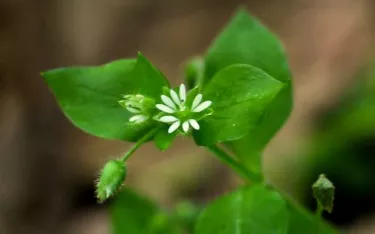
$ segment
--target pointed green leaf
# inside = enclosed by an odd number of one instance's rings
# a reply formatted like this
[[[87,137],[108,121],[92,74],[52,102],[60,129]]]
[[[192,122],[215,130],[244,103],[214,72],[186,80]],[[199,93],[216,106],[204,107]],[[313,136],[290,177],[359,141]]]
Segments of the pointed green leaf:
[[[279,193],[270,189],[265,188],[261,185],[254,185],[256,186],[246,187],[219,198],[209,205],[201,214],[197,222],[195,234],[280,234],[286,234],[288,227],[288,215],[286,203]]]
[[[246,136],[237,141],[231,143],[232,148],[239,158],[255,171],[260,171],[260,156],[262,151],[269,141],[285,122],[291,112],[292,106],[292,95],[291,76],[283,47],[277,38],[259,22],[244,10],[239,10],[234,17],[212,44],[208,50],[205,59],[205,84],[208,85],[213,76],[222,69],[233,64],[248,64],[253,66],[259,68],[285,85],[268,107],[257,127],[250,130]]]
[[[131,141],[135,141],[147,131],[155,125],[154,120],[150,120],[143,124],[137,125],[129,125],[128,120],[134,114],[129,112],[118,103],[126,94],[141,94],[156,99],[160,98],[160,94],[164,86],[169,86],[168,82],[162,75],[143,55],[139,54],[138,60],[119,60],[100,66],[63,68],[51,70],[42,74],[56,98],[61,108],[65,114],[76,126],[93,135],[104,138]]]
[[[202,128],[198,131],[194,132],[194,137],[198,144],[203,145],[212,145],[221,142],[236,140],[247,135],[249,131],[256,127],[268,105],[282,88],[282,83],[274,79],[261,70],[249,65],[232,65],[222,70],[215,75],[211,81],[205,88],[203,92],[204,99],[213,101],[211,107],[213,111],[212,115],[202,119],[199,123]]]

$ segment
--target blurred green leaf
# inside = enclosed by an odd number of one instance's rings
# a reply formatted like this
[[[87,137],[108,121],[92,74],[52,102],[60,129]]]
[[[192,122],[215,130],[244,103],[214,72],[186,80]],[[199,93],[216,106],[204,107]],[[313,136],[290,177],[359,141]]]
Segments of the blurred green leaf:
[[[236,140],[248,134],[250,130],[256,127],[264,112],[268,105],[281,89],[284,84],[271,77],[261,70],[250,65],[238,64],[227,67],[216,74],[211,81],[205,88],[203,92],[204,98],[212,101],[213,114],[205,118],[200,121],[201,129],[195,132],[194,136],[198,144],[209,146],[221,142]]]
[[[246,187],[221,197],[206,207],[200,216],[196,225],[196,234],[253,234],[286,234],[288,227],[288,215],[286,203],[282,197],[277,192],[264,187],[261,185],[256,185],[254,186]]]
[[[141,94],[152,98],[159,99],[163,86],[169,86],[167,81],[158,70],[155,69],[152,65],[143,55],[139,54],[137,60],[119,60],[101,66],[91,67],[78,67],[54,69],[46,72],[42,74],[56,98],[61,108],[65,114],[76,126],[93,135],[104,138],[131,141],[135,141],[153,126],[155,123],[151,120],[141,125],[128,125],[129,118],[132,114],[118,104],[118,101],[122,99],[124,95],[131,94]]]
[[[219,198],[207,206],[200,216],[196,225],[195,234],[265,234],[337,234],[338,232],[328,225],[320,218],[312,214],[297,204],[292,203],[284,198],[276,191],[258,184],[256,185],[245,187]]]
[[[208,50],[205,59],[205,79],[204,83],[208,85],[215,74],[225,67],[234,64],[248,64],[261,69],[272,77],[282,82],[285,85],[265,111],[262,120],[258,122],[257,127],[248,131],[247,136],[231,143],[232,148],[239,158],[255,171],[260,171],[260,157],[261,153],[268,142],[281,127],[289,116],[292,108],[292,97],[291,76],[283,47],[277,38],[260,23],[256,19],[252,17],[244,10],[239,10],[235,16],[212,44]]]
[[[287,205],[289,215],[289,219],[288,234],[338,234],[339,232],[331,227],[320,218],[312,214],[308,211],[301,207],[293,204],[289,202]]]
[[[167,214],[163,212],[151,201],[137,194],[129,189],[123,189],[116,197],[110,208],[111,219],[112,223],[112,234],[122,234],[126,233],[137,234],[176,234],[180,233],[180,229],[171,223]]]

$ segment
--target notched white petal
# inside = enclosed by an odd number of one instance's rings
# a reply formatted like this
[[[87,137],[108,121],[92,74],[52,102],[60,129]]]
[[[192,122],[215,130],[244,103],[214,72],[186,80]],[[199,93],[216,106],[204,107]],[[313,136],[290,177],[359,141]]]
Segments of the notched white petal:
[[[161,111],[165,112],[166,113],[173,113],[176,111],[174,110],[170,107],[163,104],[157,104],[156,107],[158,109]]]
[[[189,121],[185,121],[182,125],[182,127],[184,131],[184,132],[188,132],[189,130]]]
[[[186,100],[186,89],[184,84],[181,84],[179,90],[179,94],[181,102],[185,102]]]
[[[179,98],[176,92],[172,89],[171,88],[170,93],[171,97],[174,102],[178,105],[182,104],[181,103]]]
[[[165,104],[173,109],[176,109],[176,106],[170,97],[163,95],[161,95],[161,98],[162,100]]]
[[[192,106],[191,108],[194,109],[201,103],[202,98],[202,94],[198,94],[198,96],[197,94],[193,101]]]
[[[169,127],[168,132],[168,133],[172,133],[177,130],[180,125],[180,121],[178,121],[174,123]]]
[[[195,119],[190,119],[188,120],[190,124],[195,130],[199,130],[200,128],[199,124],[198,123]]]
[[[146,120],[147,118],[146,116],[142,115],[136,115],[132,116],[129,120],[129,122],[136,123],[140,123]]]
[[[160,118],[159,121],[166,123],[170,123],[178,121],[178,119],[176,117],[172,116],[164,116]]]
[[[208,108],[212,103],[211,101],[206,101],[202,103],[192,110],[194,112],[200,112]]]

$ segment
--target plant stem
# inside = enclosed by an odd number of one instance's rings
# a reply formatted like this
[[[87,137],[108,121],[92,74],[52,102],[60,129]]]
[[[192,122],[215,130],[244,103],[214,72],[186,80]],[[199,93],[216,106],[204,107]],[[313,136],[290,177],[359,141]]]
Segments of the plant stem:
[[[318,202],[317,201],[317,206],[316,213],[315,211],[316,216],[321,217],[324,209],[323,209],[322,205]]]
[[[254,173],[249,170],[242,165],[236,160],[234,159],[223,150],[221,149],[216,145],[208,147],[207,147],[210,151],[216,155],[218,159],[225,163],[239,175],[243,178],[250,182],[259,182],[262,180],[260,175]]]
[[[132,154],[143,144],[147,141],[151,139],[154,135],[158,129],[156,128],[154,128],[146,134],[140,139],[125,153],[121,159],[124,162],[129,159]]]

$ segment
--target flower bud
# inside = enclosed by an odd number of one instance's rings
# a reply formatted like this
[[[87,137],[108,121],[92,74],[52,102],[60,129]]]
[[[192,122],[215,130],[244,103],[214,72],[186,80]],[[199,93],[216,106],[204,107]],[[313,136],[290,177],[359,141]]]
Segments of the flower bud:
[[[96,194],[99,201],[99,202],[103,202],[116,193],[122,185],[125,179],[126,175],[126,167],[124,162],[120,160],[109,160],[105,165],[100,174],[96,187]]]
[[[335,192],[335,188],[333,184],[330,180],[328,180],[324,174],[321,174],[318,179],[312,186],[313,194],[317,202],[319,207],[319,204],[321,208],[331,213],[333,208],[334,198]]]

